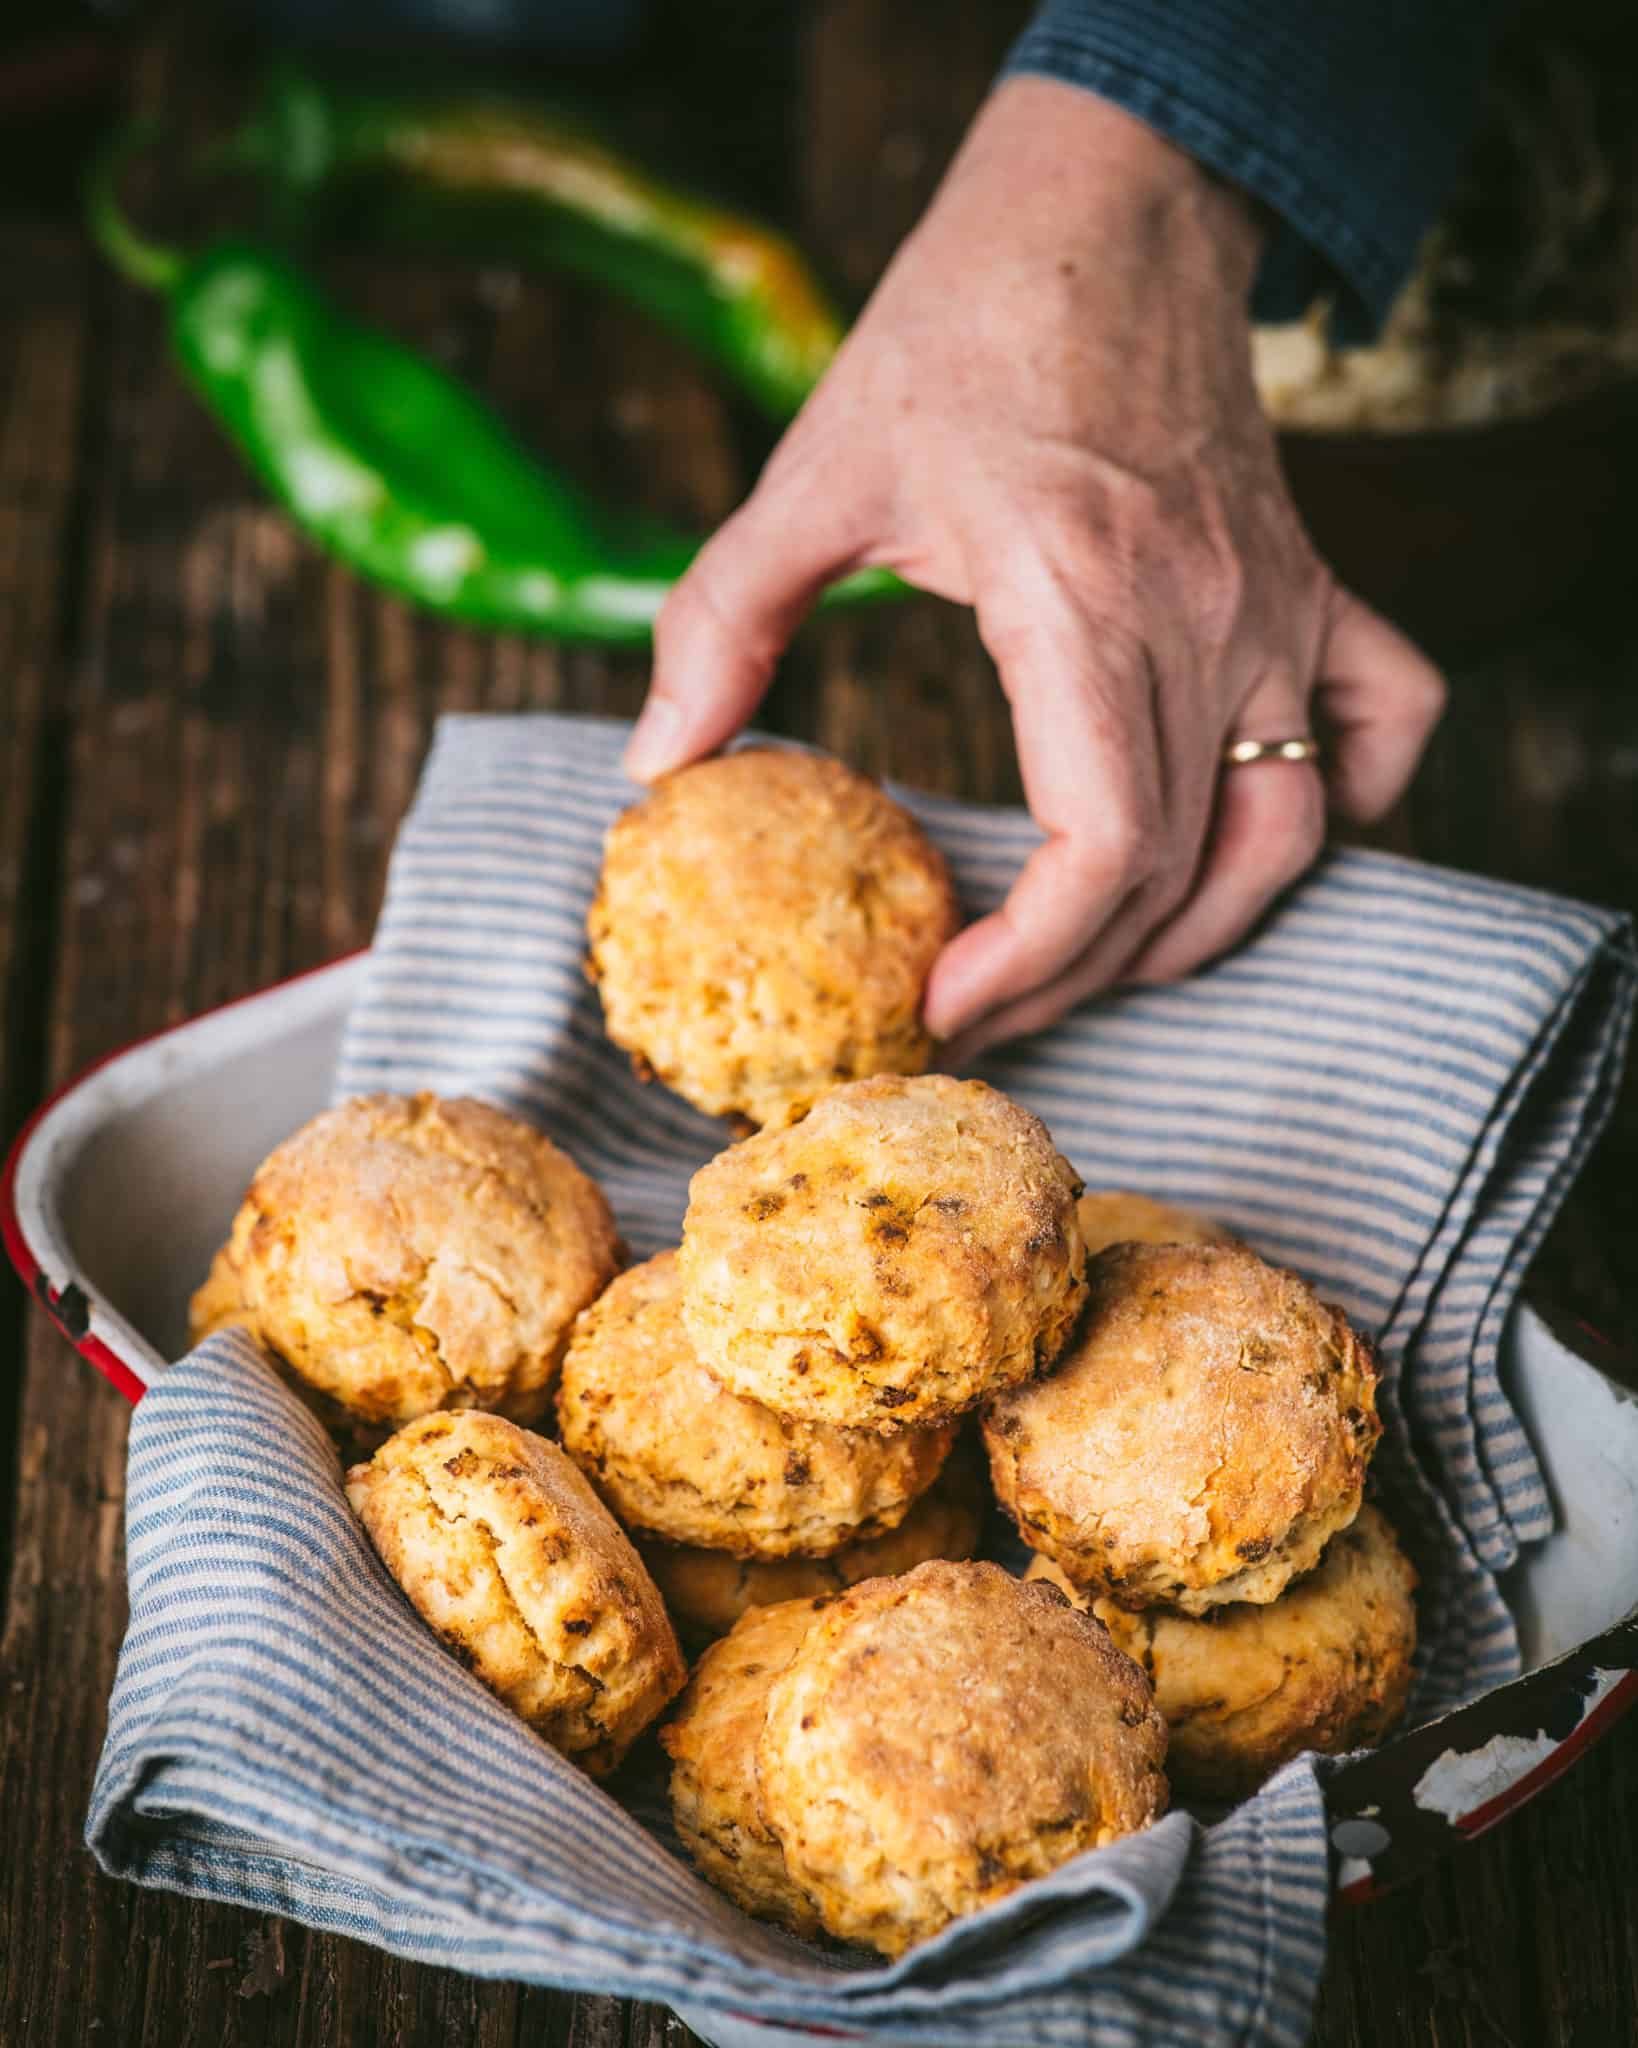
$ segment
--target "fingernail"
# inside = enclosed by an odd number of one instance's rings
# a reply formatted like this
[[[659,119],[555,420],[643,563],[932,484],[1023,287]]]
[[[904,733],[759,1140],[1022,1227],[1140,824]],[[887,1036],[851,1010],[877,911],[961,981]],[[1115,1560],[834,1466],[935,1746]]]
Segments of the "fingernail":
[[[678,764],[683,722],[679,708],[668,699],[651,695],[636,724],[624,754],[622,765],[627,778],[639,782],[651,782]]]
[[[930,1033],[947,1046],[963,1038],[980,1013],[980,1005],[961,989],[959,982],[953,992],[944,985],[931,992],[923,1010],[923,1022]]]

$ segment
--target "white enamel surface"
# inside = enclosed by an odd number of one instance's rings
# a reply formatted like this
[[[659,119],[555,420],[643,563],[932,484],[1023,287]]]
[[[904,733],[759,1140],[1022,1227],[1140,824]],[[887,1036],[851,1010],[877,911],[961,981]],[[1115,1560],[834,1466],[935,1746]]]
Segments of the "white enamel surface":
[[[1638,1602],[1638,1396],[1577,1357],[1526,1308],[1513,1316],[1504,1357],[1504,1381],[1544,1467],[1558,1523],[1554,1535],[1533,1548],[1501,1584],[1517,1621],[1527,1670],[1552,1661],[1621,1620]]]
[[[54,1289],[76,1282],[91,1301],[91,1328],[145,1384],[187,1345],[187,1298],[203,1277],[256,1164],[275,1143],[324,1104],[342,1025],[363,966],[351,959],[196,1020],[115,1058],[63,1095],[36,1126],[19,1161],[15,1190],[18,1221],[30,1250]]]
[[[1528,1736],[1498,1734],[1474,1751],[1448,1751],[1433,1760],[1411,1791],[1414,1802],[1425,1810],[1438,1813],[1454,1825],[1493,1801],[1550,1756],[1559,1744],[1553,1736],[1541,1733]],[[1584,1709],[1590,1713],[1614,1690],[1624,1674],[1614,1671],[1601,1671]]]

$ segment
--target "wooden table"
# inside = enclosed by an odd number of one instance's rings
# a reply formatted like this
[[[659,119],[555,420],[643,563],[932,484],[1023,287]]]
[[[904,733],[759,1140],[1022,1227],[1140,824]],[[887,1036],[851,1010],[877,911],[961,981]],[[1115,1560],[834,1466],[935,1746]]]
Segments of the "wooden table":
[[[0,1135],[51,1085],[128,1040],[365,942],[389,849],[437,713],[448,708],[635,710],[645,663],[448,630],[366,589],[309,550],[265,502],[170,371],[157,308],[110,282],[65,220],[0,220]],[[662,2010],[471,1981],[303,1929],[104,1881],[79,1841],[125,1609],[121,1525],[127,1409],[12,1287],[0,1286],[0,1472],[7,1488],[0,1712],[0,2040],[17,2048],[411,2044],[680,2043],[686,2032]],[[1555,1791],[1411,1890],[1338,1920],[1316,2028],[1320,2042],[1582,2048],[1630,2037],[1638,2001],[1638,1719],[1605,1740]],[[788,214],[846,289],[860,296],[929,193],[1018,16],[1015,5],[950,9],[931,0],[838,0],[775,36],[726,7],[724,33],[761,37],[751,93],[694,38],[656,67],[650,110],[688,105],[724,179]],[[1469,663],[1397,839],[1428,856],[1628,905],[1638,901],[1638,637],[1615,593],[1597,594],[1505,656]],[[744,490],[760,445],[705,379],[639,324],[584,294],[496,273],[367,270],[353,264],[349,290],[499,395],[523,427],[622,494],[704,525]],[[808,631],[769,700],[769,723],[833,746],[864,767],[979,798],[1017,794],[1005,709],[966,616],[932,603]],[[1617,1331],[1638,1328],[1638,1097],[1632,1091],[1539,1263],[1536,1286]],[[133,96],[199,107],[219,70],[161,38],[133,59]]]

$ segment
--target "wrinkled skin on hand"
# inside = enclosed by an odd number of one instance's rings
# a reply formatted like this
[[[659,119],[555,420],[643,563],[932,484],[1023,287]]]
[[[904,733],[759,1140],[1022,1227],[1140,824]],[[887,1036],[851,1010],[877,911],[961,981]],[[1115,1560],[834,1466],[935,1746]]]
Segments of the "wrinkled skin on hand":
[[[1337,585],[1310,545],[1289,498],[1251,376],[1247,300],[1262,233],[1250,204],[1126,114],[1076,87],[1018,77],[992,94],[930,207],[747,501],[705,548],[660,616],[652,691],[627,761],[646,780],[720,745],[751,716],[798,621],[827,581],[855,566],[885,564],[918,586],[972,606],[1010,703],[1027,801],[1047,835],[1002,907],[951,942],[928,984],[926,1020],[957,1056],[1043,1026],[1099,987],[1180,975],[1231,945],[1318,854],[1328,806],[1362,820],[1386,811],[1406,784],[1444,700],[1439,675],[1398,633]],[[1324,768],[1275,760],[1223,771],[1223,748],[1237,738],[1280,739],[1318,729],[1326,742]]]

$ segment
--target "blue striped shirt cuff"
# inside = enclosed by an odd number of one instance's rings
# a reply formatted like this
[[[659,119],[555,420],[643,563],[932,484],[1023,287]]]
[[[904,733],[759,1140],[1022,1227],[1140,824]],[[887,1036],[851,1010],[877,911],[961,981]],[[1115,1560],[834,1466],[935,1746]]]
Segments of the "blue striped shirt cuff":
[[[1501,7],[1493,0],[1342,0],[1325,7],[1295,6],[1288,0],[1046,0],[1009,55],[1004,74],[1043,74],[1085,87],[1115,103],[1272,208],[1280,224],[1265,253],[1252,304],[1259,319],[1295,319],[1321,291],[1336,293],[1338,336],[1358,340],[1374,331],[1385,317],[1460,168]]]

